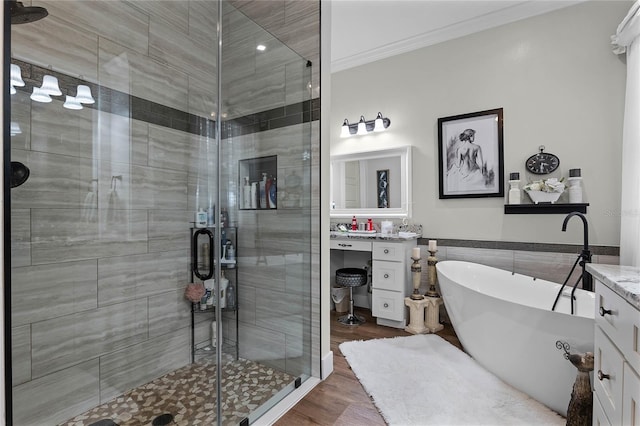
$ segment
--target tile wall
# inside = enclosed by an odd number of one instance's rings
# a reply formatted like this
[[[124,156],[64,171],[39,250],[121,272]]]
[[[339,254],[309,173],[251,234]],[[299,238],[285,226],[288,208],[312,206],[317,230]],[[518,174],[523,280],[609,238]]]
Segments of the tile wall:
[[[215,2],[189,1],[163,2],[122,2],[42,1],[50,16],[36,24],[12,27],[12,58],[33,66],[28,77],[37,82],[46,70],[67,76],[70,83],[62,89],[74,95],[76,80],[91,84],[97,103],[80,111],[65,110],[59,97],[50,104],[36,104],[22,91],[12,97],[12,118],[19,121],[23,133],[12,137],[12,160],[25,162],[31,170],[30,180],[12,192],[12,316],[14,403],[14,422],[21,424],[44,424],[62,421],[134,387],[190,362],[190,307],[183,297],[184,285],[189,282],[189,230],[194,210],[199,204],[195,195],[202,167],[202,151],[209,139],[198,134],[203,127],[209,132],[211,112],[215,110],[215,56],[210,48],[215,45]],[[299,102],[303,74],[267,60],[246,63],[244,54],[234,61],[230,54],[223,65],[230,75],[244,76],[229,86],[229,101],[222,106],[230,119],[222,161],[224,200],[239,231],[238,254],[241,356],[261,360],[298,374],[311,356],[309,347],[301,347],[301,336],[309,331],[307,308],[319,315],[317,241],[311,239],[310,225],[318,205],[318,128],[316,108]],[[276,212],[236,212],[237,160],[263,155],[279,155],[278,186],[283,202]],[[254,29],[234,13],[227,16],[230,42],[248,46],[243,30]],[[289,19],[286,24],[302,40],[317,40],[316,28],[304,19],[295,29]],[[208,321],[202,321],[195,332],[198,339],[208,339]],[[310,132],[312,149],[298,142]],[[313,215],[295,202],[312,203]],[[278,76],[279,80],[260,81],[260,75]],[[313,277],[313,298],[305,287]],[[231,326],[224,331],[233,340],[235,330]],[[286,2],[283,9],[296,8],[295,2]],[[270,110],[269,119],[258,113]],[[253,126],[247,131],[247,115]],[[318,337],[317,321],[312,334]]]

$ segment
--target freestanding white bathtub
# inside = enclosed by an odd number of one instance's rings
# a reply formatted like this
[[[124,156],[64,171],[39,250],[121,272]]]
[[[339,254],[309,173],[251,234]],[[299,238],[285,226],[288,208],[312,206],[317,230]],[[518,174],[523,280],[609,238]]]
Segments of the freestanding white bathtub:
[[[507,383],[537,400],[565,417],[577,370],[564,356],[564,351],[555,347],[558,340],[569,343],[571,353],[582,353],[594,350],[594,294],[577,288],[575,294],[574,315],[570,314],[570,294],[572,289],[567,284],[554,312],[551,310],[558,291],[562,285],[478,264],[458,261],[443,261],[436,264],[440,288],[446,309],[456,333],[465,351],[484,367]]]

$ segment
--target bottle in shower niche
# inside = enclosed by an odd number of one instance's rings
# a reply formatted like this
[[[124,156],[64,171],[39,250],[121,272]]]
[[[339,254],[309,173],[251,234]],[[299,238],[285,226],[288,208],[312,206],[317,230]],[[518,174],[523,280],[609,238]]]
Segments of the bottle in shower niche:
[[[236,302],[235,286],[230,282],[227,288],[227,307],[231,309],[235,308]]]
[[[268,192],[269,206],[271,209],[275,209],[277,206],[277,195],[276,178],[272,177],[271,182],[271,184]]]
[[[243,207],[244,209],[248,209],[252,208],[251,204],[251,186],[248,175],[244,177],[243,192]]]
[[[265,208],[270,208],[270,199],[269,194],[272,182],[271,178],[267,178],[266,180],[265,187]]]
[[[226,277],[224,271],[221,272],[220,285],[220,300],[219,307],[222,308],[226,308],[227,304],[227,292],[229,284],[229,280]]]
[[[250,191],[251,197],[251,209],[257,209],[258,207],[258,199],[259,195],[258,190],[258,182],[252,182],[251,185],[251,193]]]
[[[268,208],[267,203],[266,193],[267,173],[262,173],[262,179],[259,183],[259,208]]]

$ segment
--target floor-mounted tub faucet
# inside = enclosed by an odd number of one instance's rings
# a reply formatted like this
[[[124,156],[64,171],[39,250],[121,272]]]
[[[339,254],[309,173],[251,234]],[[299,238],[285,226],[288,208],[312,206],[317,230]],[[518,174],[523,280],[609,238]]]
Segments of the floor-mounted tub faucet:
[[[586,264],[591,262],[591,254],[588,243],[588,225],[586,217],[581,212],[571,212],[564,219],[561,231],[566,232],[567,223],[571,217],[576,216],[580,217],[583,223],[583,248],[573,265],[567,277],[561,287],[559,291],[552,307],[552,311],[554,310],[562,292],[569,279],[573,273],[577,264],[579,263],[582,269],[581,275],[574,285],[571,294],[571,314],[574,314],[574,294],[578,284],[581,280],[583,284],[582,289],[589,291],[593,291],[592,277],[586,270]]]

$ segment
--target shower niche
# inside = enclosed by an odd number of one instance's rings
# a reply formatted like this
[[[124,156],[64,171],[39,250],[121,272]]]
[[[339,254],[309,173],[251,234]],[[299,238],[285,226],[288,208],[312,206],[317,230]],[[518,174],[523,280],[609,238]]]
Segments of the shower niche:
[[[266,156],[257,158],[245,159],[239,161],[239,185],[241,196],[239,200],[239,206],[240,210],[277,210],[278,202],[277,177],[277,156]]]

